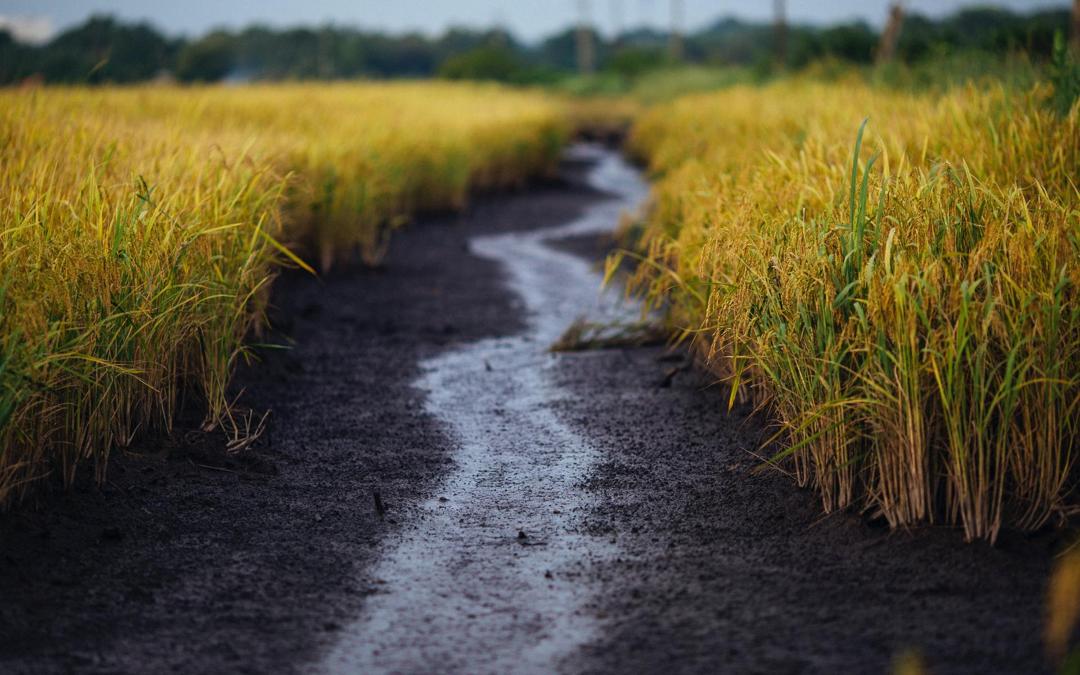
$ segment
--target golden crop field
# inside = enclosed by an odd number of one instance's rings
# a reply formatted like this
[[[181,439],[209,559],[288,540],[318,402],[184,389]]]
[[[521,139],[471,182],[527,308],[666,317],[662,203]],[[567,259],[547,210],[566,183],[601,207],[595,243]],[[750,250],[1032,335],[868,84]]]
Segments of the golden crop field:
[[[1080,107],[1062,118],[1045,106],[1046,90],[960,89],[934,96],[875,89],[856,81],[831,84],[797,80],[684,98],[652,110],[640,121],[630,142],[658,176],[653,212],[646,226],[636,287],[656,305],[664,304],[706,363],[732,384],[732,403],[741,395],[766,411],[779,427],[777,461],[789,466],[801,484],[816,487],[827,512],[851,506],[883,515],[893,527],[933,522],[961,525],[967,537],[994,540],[1003,524],[1031,530],[1078,508],[1074,482],[1080,423]]]
[[[91,459],[100,477],[112,447],[127,445],[139,430],[169,427],[181,388],[189,388],[205,399],[208,426],[229,422],[228,379],[244,349],[244,338],[260,323],[270,281],[281,264],[306,266],[292,249],[325,265],[358,248],[369,261],[379,257],[391,228],[421,209],[462,208],[472,190],[516,184],[553,168],[565,135],[559,108],[541,97],[491,86],[424,83],[257,86],[233,89],[144,87],[7,90],[0,94],[0,472],[0,505],[19,499],[33,481],[59,473],[70,483],[81,462]]]

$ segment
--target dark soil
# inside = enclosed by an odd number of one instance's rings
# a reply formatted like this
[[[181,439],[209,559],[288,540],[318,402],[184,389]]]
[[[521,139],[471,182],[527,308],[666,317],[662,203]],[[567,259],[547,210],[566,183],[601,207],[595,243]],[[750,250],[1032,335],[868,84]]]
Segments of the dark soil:
[[[822,515],[816,497],[776,471],[755,471],[761,464],[755,457],[768,434],[745,408],[726,415],[727,393],[698,371],[678,369],[680,356],[658,348],[562,355],[561,382],[578,396],[567,403],[565,414],[589,434],[607,459],[590,486],[602,499],[589,527],[616,540],[625,555],[596,574],[602,582],[595,611],[607,620],[604,640],[590,646],[567,670],[581,672],[883,673],[898,656],[915,650],[933,673],[1035,673],[1049,671],[1041,645],[1048,567],[1062,540],[1052,533],[1029,536],[1006,532],[995,546],[963,543],[961,531],[942,529],[897,532],[850,514]]]
[[[452,448],[443,431],[424,413],[422,395],[410,387],[421,361],[458,342],[513,333],[523,327],[519,304],[501,285],[498,267],[468,254],[467,238],[483,231],[559,225],[601,196],[576,182],[577,167],[568,167],[564,181],[532,188],[527,194],[482,199],[466,216],[426,219],[399,233],[382,268],[345,267],[320,280],[289,273],[275,287],[277,338],[295,341],[290,351],[270,350],[238,376],[246,406],[271,412],[266,433],[253,447],[236,456],[225,455],[221,435],[178,431],[169,442],[114,457],[108,483],[100,489],[86,483],[0,520],[0,672],[289,672],[307,667],[357,615],[376,582],[365,575],[383,539],[437,483],[451,464]],[[917,648],[934,672],[1038,672],[1047,669],[1040,647],[1044,586],[1057,537],[1006,535],[996,548],[963,544],[959,532],[942,530],[895,533],[850,514],[821,517],[815,498],[777,473],[751,473],[763,431],[744,411],[724,415],[725,396],[704,377],[653,348],[560,355],[558,368],[569,397],[561,410],[607,457],[588,485],[601,499],[586,528],[617,541],[623,556],[590,571],[604,637],[561,666],[571,672],[883,672],[897,653]],[[564,242],[565,249],[594,256],[610,243],[593,239]]]

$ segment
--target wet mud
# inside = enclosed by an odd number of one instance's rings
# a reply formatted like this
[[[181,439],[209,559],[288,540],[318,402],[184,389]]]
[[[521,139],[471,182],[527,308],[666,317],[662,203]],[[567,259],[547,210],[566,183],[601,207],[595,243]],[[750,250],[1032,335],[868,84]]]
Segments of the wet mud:
[[[904,653],[919,653],[930,673],[1053,673],[1042,646],[1047,578],[1052,558],[1064,543],[1060,535],[1006,533],[995,546],[964,543],[961,531],[942,528],[891,532],[881,523],[848,513],[822,515],[815,494],[796,488],[789,478],[773,470],[759,471],[761,446],[771,433],[745,408],[725,414],[728,393],[694,369],[667,376],[681,364],[663,348],[563,355],[557,370],[558,383],[572,393],[559,411],[592,440],[605,458],[587,484],[599,502],[587,522],[590,534],[607,536],[621,551],[619,558],[592,568],[599,591],[590,610],[602,619],[601,638],[584,646],[563,668],[565,672],[886,673]]]
[[[600,279],[590,262],[555,249],[546,243],[556,238],[596,236],[610,231],[623,211],[637,209],[648,194],[637,172],[611,152],[578,148],[578,154],[591,164],[585,182],[610,196],[567,223],[543,230],[479,236],[469,240],[470,251],[503,267],[510,289],[522,300],[526,327],[517,334],[466,344],[421,363],[424,374],[415,385],[426,394],[426,408],[451,434],[454,468],[402,532],[387,539],[385,555],[370,573],[378,579],[380,592],[367,601],[360,620],[346,631],[324,665],[331,672],[480,672],[547,671],[590,639],[598,639],[596,617],[584,607],[593,594],[590,567],[618,556],[606,537],[582,526],[594,506],[593,494],[582,485],[601,458],[587,439],[553,412],[565,394],[551,379],[558,360],[548,349],[579,315],[595,321],[635,320],[639,311],[616,291],[600,294]]]

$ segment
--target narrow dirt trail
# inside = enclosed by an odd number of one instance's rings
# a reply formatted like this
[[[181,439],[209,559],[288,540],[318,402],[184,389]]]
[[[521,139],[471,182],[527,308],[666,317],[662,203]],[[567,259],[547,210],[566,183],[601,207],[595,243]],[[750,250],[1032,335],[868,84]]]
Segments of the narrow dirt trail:
[[[425,361],[417,388],[427,393],[425,409],[451,430],[455,468],[408,524],[387,542],[387,552],[372,573],[380,589],[365,605],[361,619],[346,630],[324,664],[330,672],[391,672],[452,670],[462,672],[546,672],[576,648],[598,637],[596,618],[582,610],[594,590],[584,573],[587,567],[616,557],[617,549],[604,536],[582,532],[581,520],[595,505],[595,496],[583,489],[600,457],[585,436],[565,423],[552,407],[566,396],[552,377],[549,347],[578,315],[599,321],[636,319],[638,310],[614,293],[599,294],[600,279],[592,263],[549,246],[552,240],[603,234],[615,228],[623,211],[638,208],[648,192],[638,173],[614,153],[578,147],[578,158],[596,162],[587,175],[587,184],[614,197],[593,205],[569,224],[535,231],[478,236],[469,242],[472,252],[503,265],[510,287],[524,303],[526,329],[517,335],[469,343]]]

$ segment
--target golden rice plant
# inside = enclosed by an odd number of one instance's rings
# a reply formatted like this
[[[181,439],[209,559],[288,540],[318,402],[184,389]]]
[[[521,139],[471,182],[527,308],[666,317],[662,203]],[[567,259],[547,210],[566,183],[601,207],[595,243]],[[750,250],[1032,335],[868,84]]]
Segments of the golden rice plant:
[[[100,479],[113,446],[126,446],[141,429],[169,427],[180,392],[191,390],[205,402],[209,427],[229,420],[227,386],[246,337],[259,322],[276,266],[303,264],[288,246],[311,243],[325,265],[357,248],[371,261],[383,250],[389,229],[419,210],[462,207],[472,190],[510,185],[552,168],[565,133],[559,109],[536,96],[489,87],[414,83],[203,88],[43,89],[0,92],[0,446],[0,505],[11,504],[45,476],[58,475],[69,484],[82,462],[92,460]]]
[[[1077,440],[1080,425],[1080,110],[1061,117],[1048,109],[1043,88],[1023,93],[972,87],[934,96],[877,90],[855,81],[830,84],[792,81],[685,98],[646,113],[633,132],[632,146],[659,176],[635,285],[654,305],[664,305],[707,363],[732,385],[732,400],[741,395],[767,410],[780,428],[777,460],[788,463],[801,484],[816,487],[826,511],[854,506],[882,515],[895,527],[938,522],[961,525],[967,537],[994,540],[1003,524],[1032,530],[1075,510]]]

